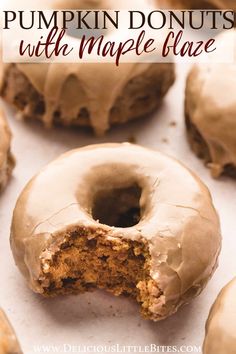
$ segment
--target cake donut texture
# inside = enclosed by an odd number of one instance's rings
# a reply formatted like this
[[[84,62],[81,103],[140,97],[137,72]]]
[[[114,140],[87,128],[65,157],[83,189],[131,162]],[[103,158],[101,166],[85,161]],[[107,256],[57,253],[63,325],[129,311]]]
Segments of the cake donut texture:
[[[208,190],[197,177],[175,160],[155,151],[130,144],[114,144],[95,145],[71,151],[63,155],[46,167],[30,181],[18,199],[14,212],[11,231],[11,246],[16,263],[32,289],[36,292],[46,296],[84,292],[98,288],[106,290],[116,295],[126,294],[136,299],[140,305],[142,315],[146,318],[156,321],[175,313],[180,306],[188,302],[200,293],[215,270],[221,242],[219,221]]]
[[[218,177],[223,173],[236,177],[236,99],[235,95],[236,87],[236,63],[220,64],[210,63],[204,64],[194,65],[188,76],[186,88],[186,93],[185,110],[187,131],[190,144],[194,152],[200,157],[204,159],[206,163],[210,168],[213,176]],[[226,42],[229,35],[234,35],[236,40],[236,30],[222,37]]]
[[[13,329],[8,320],[4,312],[0,309],[0,354],[22,354],[22,352],[19,344]]]
[[[203,349],[203,354],[236,354],[236,336],[235,332],[236,324],[236,304],[235,300],[236,296],[236,277],[220,292],[210,312],[206,327],[206,334]]]
[[[10,149],[11,138],[11,134],[9,128],[7,124],[3,110],[2,110],[0,106],[0,192],[5,186],[11,174],[13,167],[14,169],[15,162]]]
[[[236,4],[235,0],[157,0],[158,5],[162,5],[171,9],[171,8],[178,9],[229,9],[236,10]]]

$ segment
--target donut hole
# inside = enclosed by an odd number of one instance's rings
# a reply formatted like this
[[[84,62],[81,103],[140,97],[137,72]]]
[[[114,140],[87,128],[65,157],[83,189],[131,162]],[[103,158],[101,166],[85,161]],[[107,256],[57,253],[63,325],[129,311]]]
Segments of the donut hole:
[[[140,200],[142,192],[141,188],[137,183],[128,187],[120,188],[115,188],[100,190],[96,194],[94,198],[92,213],[93,218],[100,223],[105,224],[111,226],[124,228],[131,227],[139,223],[141,216]]]

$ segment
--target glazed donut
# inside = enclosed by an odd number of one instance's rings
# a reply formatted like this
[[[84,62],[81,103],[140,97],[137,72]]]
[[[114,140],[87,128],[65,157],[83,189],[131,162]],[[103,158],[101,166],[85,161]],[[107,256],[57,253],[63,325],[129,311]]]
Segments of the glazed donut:
[[[235,96],[236,84],[236,63],[219,64],[211,63],[205,64],[194,65],[188,76],[186,88],[185,113],[186,119],[186,126],[190,144],[193,150],[199,157],[203,158],[210,169],[214,177],[218,177],[224,173],[232,176],[236,176],[236,142],[235,138],[236,130],[236,100]],[[219,45],[222,43],[224,50],[227,48],[227,43],[232,43],[231,39],[236,40],[236,31],[230,31],[219,38]]]
[[[235,0],[157,0],[157,4],[166,8],[181,9],[231,9],[236,11],[236,4]]]
[[[10,64],[4,66],[4,73],[0,93],[4,99],[17,108],[23,118],[32,118],[40,120],[48,127],[54,124],[69,126],[89,126],[98,134],[104,134],[112,125],[124,123],[130,120],[146,116],[160,106],[163,98],[174,81],[175,77],[174,70],[174,64],[168,63],[124,63],[117,67],[112,63],[80,63],[76,64],[66,63],[49,63],[27,64]],[[54,6],[67,9],[70,4],[72,9],[77,8],[83,9],[88,6],[94,7],[94,1],[72,1],[68,3],[66,1],[53,2]],[[79,38],[73,38],[67,35],[67,42],[76,42],[76,47],[79,47]],[[95,3],[102,9],[108,3],[101,0]],[[119,1],[114,4],[119,9]],[[148,5],[148,0],[144,0],[144,4]]]
[[[236,354],[236,338],[235,334],[236,322],[236,277],[220,292],[210,312],[208,320],[206,326],[206,334],[203,349],[204,354]]]
[[[4,312],[0,308],[0,354],[23,354],[20,347],[19,343],[17,339],[14,331],[6,316]]]
[[[0,106],[0,191],[4,188],[11,174],[15,164],[15,161],[11,152],[10,148],[11,138],[11,134],[5,118],[5,115],[3,111]]]
[[[36,292],[46,296],[84,292],[97,288],[104,289],[116,295],[125,294],[137,299],[144,317],[156,321],[175,313],[180,306],[188,302],[200,293],[215,270],[221,245],[221,239],[219,221],[208,190],[197,177],[175,160],[158,152],[131,144],[125,143],[88,146],[66,153],[50,164],[31,180],[18,199],[14,212],[11,231],[11,246],[16,263],[31,288]]]

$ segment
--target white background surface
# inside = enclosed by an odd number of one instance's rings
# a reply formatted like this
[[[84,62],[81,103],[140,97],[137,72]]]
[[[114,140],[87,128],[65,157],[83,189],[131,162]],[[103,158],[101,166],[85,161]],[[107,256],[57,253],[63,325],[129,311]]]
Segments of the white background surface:
[[[160,110],[150,118],[131,123],[122,127],[114,128],[103,138],[95,138],[91,133],[79,130],[75,131],[56,128],[48,132],[38,123],[25,123],[16,120],[14,112],[8,109],[9,122],[13,132],[13,149],[17,162],[13,177],[6,189],[0,197],[0,280],[0,304],[6,312],[15,327],[25,354],[34,354],[34,345],[56,345],[59,353],[64,353],[60,349],[60,345],[67,343],[71,345],[85,345],[94,344],[109,345],[117,343],[121,345],[149,345],[153,343],[160,345],[201,345],[204,337],[204,327],[209,309],[219,291],[236,273],[236,259],[235,255],[236,245],[235,233],[236,227],[236,181],[226,178],[215,181],[211,178],[209,172],[202,163],[191,151],[186,140],[183,113],[183,106],[186,66],[179,66],[175,85],[169,92]],[[28,180],[42,167],[60,154],[70,149],[92,143],[127,141],[130,136],[135,136],[139,144],[166,152],[178,158],[200,175],[203,180],[209,187],[212,193],[215,205],[220,215],[222,227],[223,245],[219,268],[203,293],[189,305],[180,310],[177,314],[168,319],[158,323],[143,320],[139,315],[137,305],[127,298],[116,298],[101,291],[78,296],[61,297],[54,299],[45,299],[29,290],[25,282],[14,263],[9,244],[9,234],[12,213],[17,197]],[[177,127],[170,126],[171,121],[176,121]]]

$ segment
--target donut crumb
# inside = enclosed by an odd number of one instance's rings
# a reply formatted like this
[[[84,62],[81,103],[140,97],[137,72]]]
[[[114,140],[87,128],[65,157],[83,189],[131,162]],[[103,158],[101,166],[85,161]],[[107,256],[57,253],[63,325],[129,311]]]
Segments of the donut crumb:
[[[141,306],[141,313],[144,318],[157,320],[156,303],[162,294],[158,286],[150,276],[150,265],[151,259],[148,248],[147,242],[144,240],[139,241],[127,240],[119,238],[110,238],[105,234],[108,232],[101,229],[91,230],[87,228],[80,228],[63,235],[63,242],[59,245],[54,245],[42,254],[42,273],[39,282],[45,296],[50,296],[83,293],[97,289],[103,289],[117,296],[122,295],[128,296],[134,298]]]
[[[162,143],[168,144],[169,142],[170,141],[166,138],[162,138]]]

